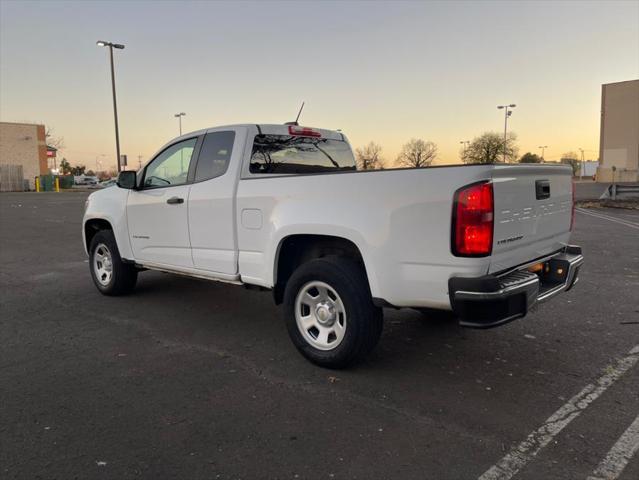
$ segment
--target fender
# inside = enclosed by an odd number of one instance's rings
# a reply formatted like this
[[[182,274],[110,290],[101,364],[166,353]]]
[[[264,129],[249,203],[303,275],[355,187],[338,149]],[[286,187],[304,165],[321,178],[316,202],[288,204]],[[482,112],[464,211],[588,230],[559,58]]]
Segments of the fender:
[[[281,247],[286,238],[296,235],[314,235],[341,238],[354,244],[358,249],[363,260],[371,291],[374,297],[379,291],[379,284],[375,270],[370,255],[370,249],[360,233],[352,229],[336,225],[329,228],[325,225],[302,225],[297,224],[281,227],[275,234],[273,241],[269,245],[269,249],[266,253],[265,258],[265,265],[271,266],[271,272],[266,272],[271,287],[274,286],[277,280],[276,275],[279,259],[279,255]]]
[[[87,223],[91,220],[96,219],[104,220],[110,224],[113,231],[121,258],[132,261],[135,260],[130,242],[128,225],[127,221],[126,208],[129,190],[113,186],[97,192],[92,193],[87,200],[87,205],[82,224],[82,232],[85,251],[88,256],[88,246],[86,240],[85,228]]]

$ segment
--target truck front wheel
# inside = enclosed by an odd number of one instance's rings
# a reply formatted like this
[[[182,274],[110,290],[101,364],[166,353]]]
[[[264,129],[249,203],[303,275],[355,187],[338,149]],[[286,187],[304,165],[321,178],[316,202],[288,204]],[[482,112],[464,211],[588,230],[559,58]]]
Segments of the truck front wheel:
[[[100,230],[93,238],[90,245],[90,269],[93,280],[99,291],[105,295],[114,296],[126,294],[130,292],[134,289],[137,279],[137,271],[135,266],[122,262],[112,230]]]
[[[287,283],[284,296],[285,320],[290,337],[297,348],[307,359],[320,366],[330,368],[344,368],[365,357],[376,345],[382,332],[383,322],[382,309],[373,305],[367,279],[362,267],[351,259],[343,257],[326,257],[307,262],[298,267]]]

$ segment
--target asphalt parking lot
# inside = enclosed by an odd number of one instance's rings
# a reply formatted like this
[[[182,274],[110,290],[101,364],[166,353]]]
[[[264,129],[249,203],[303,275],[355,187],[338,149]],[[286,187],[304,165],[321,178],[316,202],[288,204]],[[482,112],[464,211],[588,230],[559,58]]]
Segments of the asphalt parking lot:
[[[639,393],[639,211],[606,209],[578,211],[573,242],[583,246],[586,258],[579,284],[571,291],[538,308],[533,314],[503,327],[486,331],[466,330],[446,321],[428,320],[415,311],[388,311],[381,343],[367,362],[347,371],[325,371],[305,361],[293,347],[269,293],[152,272],[142,273],[135,294],[118,298],[102,297],[92,284],[80,237],[84,193],[0,194],[0,478],[68,479],[73,478],[308,479],[472,479],[476,478],[557,479],[616,478],[604,475],[623,469],[618,479],[639,479],[639,456],[631,453],[639,444]]]

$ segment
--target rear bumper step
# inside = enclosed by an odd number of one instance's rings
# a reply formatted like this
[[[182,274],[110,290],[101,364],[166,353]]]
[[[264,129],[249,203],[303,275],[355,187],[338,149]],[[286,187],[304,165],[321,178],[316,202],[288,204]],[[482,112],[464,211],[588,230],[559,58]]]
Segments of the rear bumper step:
[[[476,278],[453,277],[449,279],[449,296],[453,310],[458,317],[461,326],[476,328],[489,328],[501,325],[526,315],[533,306],[571,288],[577,283],[579,270],[583,263],[581,248],[577,246],[569,246],[556,254],[543,260],[541,270],[535,273],[528,266],[500,275],[487,275]]]

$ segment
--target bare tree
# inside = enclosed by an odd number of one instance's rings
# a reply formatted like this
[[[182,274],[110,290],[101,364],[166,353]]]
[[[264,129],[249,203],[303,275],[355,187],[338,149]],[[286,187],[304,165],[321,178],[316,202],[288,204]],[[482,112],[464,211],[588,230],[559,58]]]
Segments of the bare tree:
[[[473,163],[477,164],[490,163],[496,163],[503,161],[504,149],[504,140],[503,135],[493,132],[487,132],[482,135],[474,139],[470,144],[462,153],[462,159],[464,163]],[[506,157],[509,162],[516,161],[518,154],[518,148],[515,143],[517,138],[515,132],[508,133],[505,146],[506,152]]]
[[[560,162],[566,164],[571,165],[573,169],[573,175],[575,176],[578,174],[580,166],[579,156],[575,151],[571,151],[564,153],[561,157]]]
[[[54,136],[53,132],[53,128],[47,126],[45,134],[46,144],[55,148],[58,150],[63,150],[65,147],[64,138],[60,137]]]
[[[419,168],[428,167],[437,156],[437,145],[430,141],[425,141],[421,139],[412,138],[408,143],[404,144],[400,153],[397,159],[397,163],[401,166],[407,168]]]
[[[374,142],[372,141],[363,147],[356,149],[357,166],[359,170],[378,170],[384,168],[384,163],[381,155],[382,147]]]

